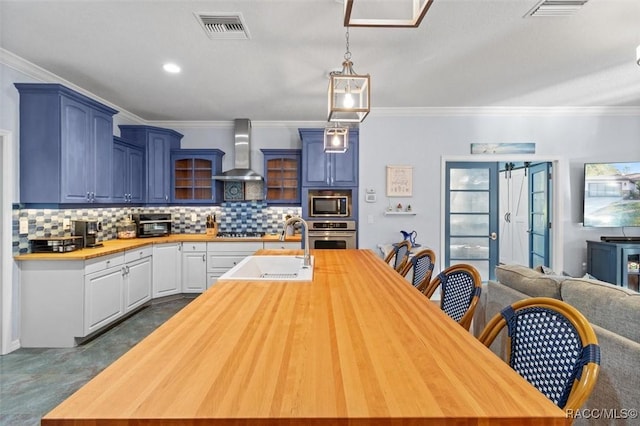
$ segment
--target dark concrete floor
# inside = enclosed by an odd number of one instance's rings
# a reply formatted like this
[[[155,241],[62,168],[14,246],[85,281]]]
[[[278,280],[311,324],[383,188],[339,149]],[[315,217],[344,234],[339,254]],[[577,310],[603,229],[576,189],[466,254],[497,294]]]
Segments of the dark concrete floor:
[[[90,341],[78,347],[59,349],[23,348],[0,357],[0,426],[24,426],[39,425],[42,417],[114,361],[190,302],[193,298],[174,298],[169,300],[156,301],[151,305]]]

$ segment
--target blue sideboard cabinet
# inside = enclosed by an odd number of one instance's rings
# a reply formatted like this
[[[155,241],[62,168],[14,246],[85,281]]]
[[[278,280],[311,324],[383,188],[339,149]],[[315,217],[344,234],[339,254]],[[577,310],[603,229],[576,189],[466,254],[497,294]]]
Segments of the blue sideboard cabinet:
[[[171,171],[172,191],[171,201],[175,203],[200,204],[208,204],[221,202],[223,197],[223,181],[212,180],[213,176],[222,173],[222,158],[225,153],[218,149],[180,149],[171,151],[171,161],[172,167]]]
[[[116,203],[143,203],[145,196],[145,165],[144,161],[145,157],[145,152],[143,147],[129,143],[118,137],[114,137],[113,150],[113,186],[112,201]]]
[[[636,291],[640,291],[640,243],[625,242],[587,241],[587,272],[598,279]]]
[[[112,201],[112,172],[113,116],[118,111],[59,84],[25,83],[14,83],[20,95],[20,199],[22,203],[107,203]]]
[[[298,129],[302,142],[302,186],[319,188],[328,187],[358,187],[358,153],[359,133],[357,129],[349,130],[349,147],[345,153],[324,153],[324,129]]]
[[[168,204],[171,199],[171,150],[180,149],[180,142],[183,135],[173,130],[169,129],[143,125],[119,125],[121,133],[121,138],[128,142],[145,147],[146,170],[145,183],[145,188],[146,196],[144,202],[147,204]]]

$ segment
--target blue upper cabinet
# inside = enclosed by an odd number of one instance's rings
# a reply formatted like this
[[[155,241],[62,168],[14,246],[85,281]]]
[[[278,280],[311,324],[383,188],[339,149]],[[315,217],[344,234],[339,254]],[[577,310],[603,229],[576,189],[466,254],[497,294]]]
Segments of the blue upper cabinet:
[[[300,205],[301,199],[301,150],[297,149],[261,149],[264,157],[264,167],[265,189],[266,200],[268,204],[292,205]]]
[[[150,126],[138,125],[120,125],[121,134],[121,138],[131,143],[145,147],[146,167],[146,174],[145,183],[146,197],[145,202],[148,204],[166,204],[170,202],[171,198],[171,150],[180,148],[180,142],[183,135],[173,130]]]
[[[181,149],[171,151],[172,175],[172,203],[209,204],[221,202],[223,195],[223,181],[213,181],[212,176],[222,173],[222,158],[225,153],[218,149]]]
[[[107,203],[112,201],[112,150],[113,116],[117,111],[59,84],[15,83],[20,95],[20,199],[22,203]]]
[[[113,186],[112,201],[118,203],[143,203],[145,198],[145,179],[144,148],[128,143],[119,137],[114,137],[113,150]]]
[[[349,131],[349,147],[345,153],[324,153],[324,129],[299,129],[302,142],[302,187],[314,187],[318,188],[329,187],[358,187],[358,145],[359,133],[357,129]]]

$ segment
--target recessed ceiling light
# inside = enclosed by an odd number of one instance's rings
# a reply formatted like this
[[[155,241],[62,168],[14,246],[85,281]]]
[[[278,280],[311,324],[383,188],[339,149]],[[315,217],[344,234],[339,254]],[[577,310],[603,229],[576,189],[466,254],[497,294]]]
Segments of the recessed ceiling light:
[[[174,73],[178,73],[182,70],[181,69],[177,64],[171,63],[167,63],[163,65],[163,68],[166,72],[176,74]]]

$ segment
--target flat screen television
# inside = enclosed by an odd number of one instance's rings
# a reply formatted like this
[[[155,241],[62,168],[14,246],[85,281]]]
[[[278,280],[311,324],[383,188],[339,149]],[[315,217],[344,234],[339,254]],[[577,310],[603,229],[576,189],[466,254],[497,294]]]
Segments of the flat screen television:
[[[586,163],[584,169],[584,214],[583,225],[587,227],[640,227],[640,161],[633,162]]]

